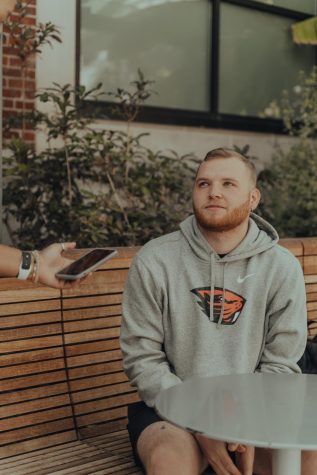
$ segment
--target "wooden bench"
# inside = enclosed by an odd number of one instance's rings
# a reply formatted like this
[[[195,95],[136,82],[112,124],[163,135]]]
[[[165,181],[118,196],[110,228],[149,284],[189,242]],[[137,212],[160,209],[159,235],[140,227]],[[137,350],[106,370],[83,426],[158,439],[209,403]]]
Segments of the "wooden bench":
[[[72,290],[60,291],[12,279],[0,279],[0,471],[1,475],[17,475],[30,473],[34,475],[55,474],[142,474],[140,470],[134,465],[126,429],[126,404],[139,399],[135,389],[131,387],[123,371],[119,342],[122,291],[129,267],[137,248],[119,248],[117,256],[108,262],[81,285]],[[304,271],[307,290],[309,335],[317,335],[317,238],[282,240],[282,244],[292,251],[299,260]],[[82,253],[76,250],[71,257],[77,257]]]

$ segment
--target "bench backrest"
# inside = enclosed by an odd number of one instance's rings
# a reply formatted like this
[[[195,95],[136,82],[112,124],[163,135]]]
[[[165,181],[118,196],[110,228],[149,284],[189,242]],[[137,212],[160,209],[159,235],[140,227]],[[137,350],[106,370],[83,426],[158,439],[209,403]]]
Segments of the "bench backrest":
[[[0,457],[18,454],[76,439],[78,431],[82,438],[118,430],[126,425],[126,404],[138,399],[135,389],[131,387],[123,371],[118,337],[120,326],[122,293],[129,266],[137,248],[119,248],[117,256],[109,261],[89,279],[76,288],[62,292],[41,286],[35,287],[28,283],[10,279],[0,279]],[[280,242],[291,250],[301,263],[305,275],[310,335],[317,334],[317,238],[284,240]],[[76,257],[81,254],[77,250],[72,257]]]

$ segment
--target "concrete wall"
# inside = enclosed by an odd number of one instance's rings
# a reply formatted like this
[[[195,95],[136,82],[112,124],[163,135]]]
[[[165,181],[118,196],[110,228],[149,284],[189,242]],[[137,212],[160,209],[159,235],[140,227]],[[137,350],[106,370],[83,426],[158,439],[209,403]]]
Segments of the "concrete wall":
[[[137,134],[147,131],[151,135],[144,139],[144,144],[156,150],[172,149],[181,154],[194,152],[199,156],[203,157],[208,150],[220,146],[232,147],[233,145],[242,146],[249,144],[251,154],[259,157],[259,167],[270,160],[273,148],[278,140],[281,144],[290,142],[288,138],[270,134],[190,127],[184,127],[135,123],[132,130]],[[63,84],[68,83],[74,84],[75,80],[76,27],[76,0],[37,0],[38,6],[38,22],[51,21],[60,27],[63,39],[63,45],[55,45],[53,49],[46,47],[37,64],[37,73],[38,87],[50,86],[53,81]],[[105,127],[115,129],[123,129],[126,125],[116,121],[99,121],[96,125],[100,127]],[[38,147],[43,143],[43,137],[38,137]]]

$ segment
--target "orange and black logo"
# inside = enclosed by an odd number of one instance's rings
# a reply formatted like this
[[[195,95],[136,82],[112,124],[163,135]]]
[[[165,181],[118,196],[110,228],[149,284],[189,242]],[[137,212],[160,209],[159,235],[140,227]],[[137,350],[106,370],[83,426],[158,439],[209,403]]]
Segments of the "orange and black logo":
[[[190,290],[199,298],[197,303],[208,318],[211,316],[213,322],[217,323],[220,317],[223,297],[224,299],[224,307],[223,318],[221,324],[226,325],[231,325],[235,323],[239,317],[246,301],[243,297],[234,292],[221,288],[215,287],[214,292],[214,301],[212,314],[210,316],[210,297],[211,291],[210,287],[203,287]]]

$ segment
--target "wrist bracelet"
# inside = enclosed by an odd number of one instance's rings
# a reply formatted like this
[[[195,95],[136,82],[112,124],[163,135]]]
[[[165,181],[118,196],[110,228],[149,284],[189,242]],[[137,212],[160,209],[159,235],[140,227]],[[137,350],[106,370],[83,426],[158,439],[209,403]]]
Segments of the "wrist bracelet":
[[[17,278],[20,280],[26,280],[29,276],[32,270],[33,258],[32,253],[28,251],[22,251],[21,261]]]
[[[40,257],[38,251],[37,252],[36,250],[32,252],[34,259],[34,271],[32,276],[32,280],[35,284],[36,283],[39,281],[40,265]]]

